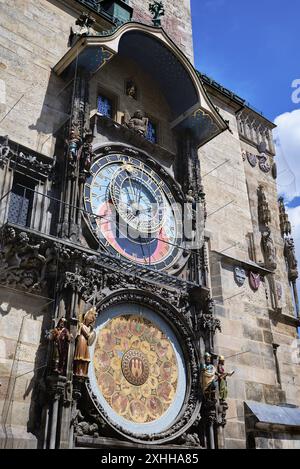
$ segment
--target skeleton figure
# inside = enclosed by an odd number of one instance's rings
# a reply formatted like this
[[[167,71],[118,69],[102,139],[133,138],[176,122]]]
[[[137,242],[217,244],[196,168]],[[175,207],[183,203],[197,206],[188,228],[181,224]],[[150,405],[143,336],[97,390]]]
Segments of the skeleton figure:
[[[228,390],[227,377],[232,377],[234,373],[234,371],[230,372],[231,373],[226,373],[225,368],[225,358],[222,356],[220,356],[219,359],[217,370],[218,381],[219,385],[219,396],[221,401],[226,401],[226,400],[228,396]]]

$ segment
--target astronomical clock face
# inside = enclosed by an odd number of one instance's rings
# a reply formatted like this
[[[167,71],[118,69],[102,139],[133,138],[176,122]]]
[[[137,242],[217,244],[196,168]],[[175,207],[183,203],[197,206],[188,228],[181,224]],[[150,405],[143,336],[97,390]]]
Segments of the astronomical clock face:
[[[92,389],[107,414],[113,422],[125,430],[137,434],[152,434],[159,433],[167,429],[174,421],[180,412],[184,403],[186,391],[186,372],[181,348],[172,330],[161,318],[149,309],[134,304],[129,306],[121,305],[110,308],[106,313],[102,313],[97,326],[97,339],[92,351],[93,358],[89,373]]]
[[[85,207],[90,216],[90,220],[94,233],[109,252],[122,256],[141,265],[150,265],[158,269],[166,269],[175,263],[180,254],[179,246],[183,243],[179,237],[181,230],[181,223],[180,210],[170,188],[159,175],[139,159],[119,153],[99,158],[93,165],[91,171],[92,175],[85,186]]]

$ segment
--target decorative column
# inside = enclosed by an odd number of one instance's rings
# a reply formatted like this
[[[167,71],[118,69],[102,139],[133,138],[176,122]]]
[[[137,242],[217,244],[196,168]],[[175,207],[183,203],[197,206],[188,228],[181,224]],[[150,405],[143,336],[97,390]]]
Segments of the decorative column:
[[[71,117],[69,125],[67,129],[67,136],[65,140],[64,160],[59,162],[59,168],[62,175],[61,186],[62,188],[59,233],[62,238],[69,239],[75,242],[80,241],[81,227],[82,205],[82,197],[83,185],[89,175],[93,155],[92,148],[93,135],[90,129],[89,81],[90,76],[80,69],[74,82],[74,95],[72,101],[70,113]]]

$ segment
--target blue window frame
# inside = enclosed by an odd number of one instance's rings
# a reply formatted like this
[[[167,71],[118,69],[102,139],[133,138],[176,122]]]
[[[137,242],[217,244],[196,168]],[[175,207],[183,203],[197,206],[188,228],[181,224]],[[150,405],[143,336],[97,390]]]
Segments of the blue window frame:
[[[99,95],[98,98],[98,113],[103,116],[110,117],[108,118],[113,118],[113,104],[112,100],[103,95]]]
[[[153,122],[149,120],[146,137],[146,139],[155,144],[157,143],[157,125],[153,123]]]

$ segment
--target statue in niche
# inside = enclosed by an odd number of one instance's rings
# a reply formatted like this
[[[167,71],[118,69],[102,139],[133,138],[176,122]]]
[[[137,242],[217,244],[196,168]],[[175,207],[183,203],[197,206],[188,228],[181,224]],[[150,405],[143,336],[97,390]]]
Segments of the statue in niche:
[[[141,110],[137,110],[132,117],[126,112],[125,115],[125,126],[133,130],[137,133],[143,137],[145,137],[147,132],[149,120]]]
[[[296,257],[294,240],[291,238],[287,238],[285,241],[284,251],[284,255],[286,259],[288,265],[289,275],[289,280],[294,282],[295,281],[296,281],[299,275],[298,272],[298,263]]]
[[[215,366],[214,366],[212,362],[212,358],[211,354],[207,353],[205,353],[205,362],[202,366],[201,377],[202,385],[202,389],[205,396],[207,398],[212,401],[215,397],[216,385],[217,370]]]
[[[58,322],[57,326],[52,330],[50,332],[49,336],[49,340],[53,342],[53,348],[52,363],[53,371],[58,374],[65,376],[66,372],[68,353],[69,344],[71,341],[71,336],[69,331],[66,326],[67,322],[66,318],[61,318]]]
[[[94,328],[96,317],[96,308],[94,307],[86,312],[83,317],[80,321],[77,335],[76,342],[74,358],[74,375],[78,377],[87,377],[90,361],[89,347],[93,345],[96,339],[96,334]]]
[[[137,100],[137,87],[134,81],[132,80],[128,80],[126,83],[126,95],[131,98]]]
[[[227,377],[232,377],[235,372],[233,371],[229,373],[226,373],[225,368],[225,358],[221,355],[219,358],[217,370],[218,383],[219,387],[219,395],[220,401],[226,401],[226,400],[228,396],[228,390]]]
[[[273,239],[271,233],[271,231],[269,227],[267,227],[265,232],[262,235],[262,241],[265,254],[267,263],[267,267],[275,270],[277,267],[276,254],[276,250]]]

